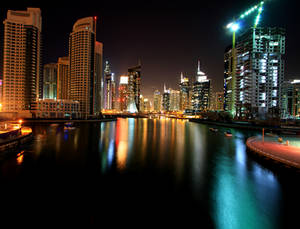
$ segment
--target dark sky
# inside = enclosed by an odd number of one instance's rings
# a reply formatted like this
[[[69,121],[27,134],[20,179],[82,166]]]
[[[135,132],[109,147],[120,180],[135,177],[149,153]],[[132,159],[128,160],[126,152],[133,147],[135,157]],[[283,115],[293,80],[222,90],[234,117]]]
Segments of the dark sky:
[[[5,19],[7,9],[20,10],[25,10],[27,6],[40,7],[42,11],[43,23],[44,63],[56,62],[58,57],[68,55],[68,38],[74,24],[77,19],[88,16],[98,16],[97,33],[97,40],[104,43],[104,60],[108,60],[117,77],[127,73],[127,68],[136,64],[140,58],[142,65],[142,94],[151,97],[155,89],[162,90],[164,82],[169,87],[177,89],[181,70],[187,77],[194,77],[197,66],[197,60],[200,59],[202,69],[212,81],[214,91],[222,91],[223,83],[223,56],[224,50],[231,42],[231,34],[226,31],[225,26],[232,18],[258,2],[253,0],[193,1],[188,0],[174,1],[153,0],[149,1],[122,1],[123,3],[116,1],[82,1],[78,3],[53,0],[49,1],[24,1],[20,4],[14,1],[9,1],[6,6],[1,8],[1,20]],[[269,0],[265,5],[260,26],[280,26],[286,28],[287,39],[286,58],[286,78],[300,78],[299,56],[300,50],[299,40],[300,30],[300,18],[295,1],[289,0]],[[248,26],[254,21],[254,17],[249,17]],[[1,31],[3,35],[3,25]]]

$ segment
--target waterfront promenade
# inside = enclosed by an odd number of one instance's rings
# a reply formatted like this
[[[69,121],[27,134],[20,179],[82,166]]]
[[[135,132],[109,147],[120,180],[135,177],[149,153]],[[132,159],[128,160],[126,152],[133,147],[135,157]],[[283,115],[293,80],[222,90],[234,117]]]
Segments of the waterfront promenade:
[[[276,142],[276,138],[266,138],[266,136],[263,142],[261,137],[250,137],[249,139],[248,137],[246,144],[247,146],[251,151],[280,163],[287,166],[292,167],[299,169],[300,169],[300,147],[295,146],[286,144],[285,141],[282,143]]]

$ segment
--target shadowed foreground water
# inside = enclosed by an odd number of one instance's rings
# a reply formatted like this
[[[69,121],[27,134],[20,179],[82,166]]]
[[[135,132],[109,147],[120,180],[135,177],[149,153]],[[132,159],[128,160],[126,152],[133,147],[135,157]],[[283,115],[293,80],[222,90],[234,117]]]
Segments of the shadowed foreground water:
[[[209,131],[209,126],[177,119],[118,119],[117,122],[95,123],[82,123],[74,130],[64,131],[62,125],[33,126],[34,138],[32,143],[7,157],[2,155],[0,163],[1,207],[5,214],[0,218],[8,220],[12,223],[40,223],[45,226],[51,223],[82,224],[87,225],[108,223],[112,225],[119,223],[123,225],[138,225],[142,228],[147,226],[176,225],[183,222],[185,226],[192,224],[206,228],[248,228],[265,229],[298,226],[298,210],[293,210],[294,206],[299,207],[300,199],[299,176],[292,173],[283,173],[269,170],[255,160],[246,153],[245,140],[256,133],[232,129],[233,138],[225,137],[223,133],[228,128],[222,128],[216,133]]]

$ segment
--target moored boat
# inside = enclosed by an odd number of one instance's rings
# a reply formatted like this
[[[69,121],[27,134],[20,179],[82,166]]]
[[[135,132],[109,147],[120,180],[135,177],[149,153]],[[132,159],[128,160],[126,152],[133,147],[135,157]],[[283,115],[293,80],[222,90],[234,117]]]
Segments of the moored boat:
[[[232,136],[232,133],[230,131],[226,131],[224,132],[225,136],[230,137]]]

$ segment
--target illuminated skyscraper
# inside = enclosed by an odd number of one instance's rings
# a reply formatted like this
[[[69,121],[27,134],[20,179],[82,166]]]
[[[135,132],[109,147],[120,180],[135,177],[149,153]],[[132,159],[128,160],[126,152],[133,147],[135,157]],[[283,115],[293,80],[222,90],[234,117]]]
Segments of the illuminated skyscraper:
[[[233,113],[235,113],[235,103],[236,102],[232,101],[233,95],[233,93],[236,89],[236,85],[233,84],[232,75],[233,60],[232,51],[232,46],[228,46],[225,50],[224,57],[224,110]]]
[[[94,103],[95,109],[95,113],[98,114],[100,113],[102,109],[103,89],[103,75],[102,71],[103,67],[103,44],[100,42],[96,41],[95,52],[95,105]]]
[[[57,99],[57,64],[55,63],[52,63],[44,65],[43,72],[43,98],[46,99]]]
[[[88,17],[77,20],[73,27],[73,30],[69,38],[69,47],[70,69],[70,99],[75,100],[80,102],[80,108],[81,116],[85,118],[96,113],[95,100],[96,99],[95,92],[95,60],[96,26],[96,18],[91,17]]]
[[[180,107],[180,92],[179,90],[175,90],[171,89],[170,92],[170,111],[179,111]]]
[[[108,61],[106,61],[104,72],[105,82],[105,108],[108,109],[116,109],[116,90],[115,77],[113,72],[112,74]]]
[[[166,111],[170,111],[170,90],[167,90],[165,84],[164,86],[163,101],[163,110]]]
[[[58,57],[57,70],[57,98],[60,99],[69,99],[70,97],[70,83],[69,64],[69,57],[60,57],[59,59]]]
[[[140,104],[140,90],[141,72],[141,66],[139,63],[139,65],[132,67],[128,69],[129,85],[129,103],[134,103],[136,107],[137,111],[139,111],[140,107],[139,102]]]
[[[159,91],[157,90],[155,90],[154,93],[154,100],[153,98],[154,104],[154,111],[159,112],[160,112],[162,107],[161,108],[162,102],[162,97]]]
[[[259,27],[255,28],[252,28],[247,31],[238,38],[236,47],[237,51],[236,82],[236,114],[240,117],[249,117],[254,115],[261,118],[266,118],[266,115],[279,116],[282,108],[282,94],[281,85],[283,84],[284,76],[284,65],[285,43],[285,30],[281,28]]]
[[[128,83],[129,81],[128,76],[120,76],[119,89],[119,99],[120,111],[125,111],[127,110],[128,102],[129,91],[128,90]]]
[[[181,73],[181,77],[179,86],[180,88],[180,108],[178,108],[182,111],[186,111],[184,110],[190,109],[191,105],[191,88],[190,83],[188,78],[183,76],[183,73]]]
[[[43,89],[41,73],[41,42],[42,20],[40,8],[27,8],[27,11],[16,11],[8,10],[7,17],[4,21],[3,71],[3,109],[6,111],[15,111],[15,112],[33,109],[33,105],[37,99],[42,97],[42,89]]]
[[[210,81],[207,77],[204,72],[200,71],[200,61],[198,61],[198,68],[196,77],[196,81],[193,85],[192,105],[195,112],[206,111],[209,109],[210,89]]]

